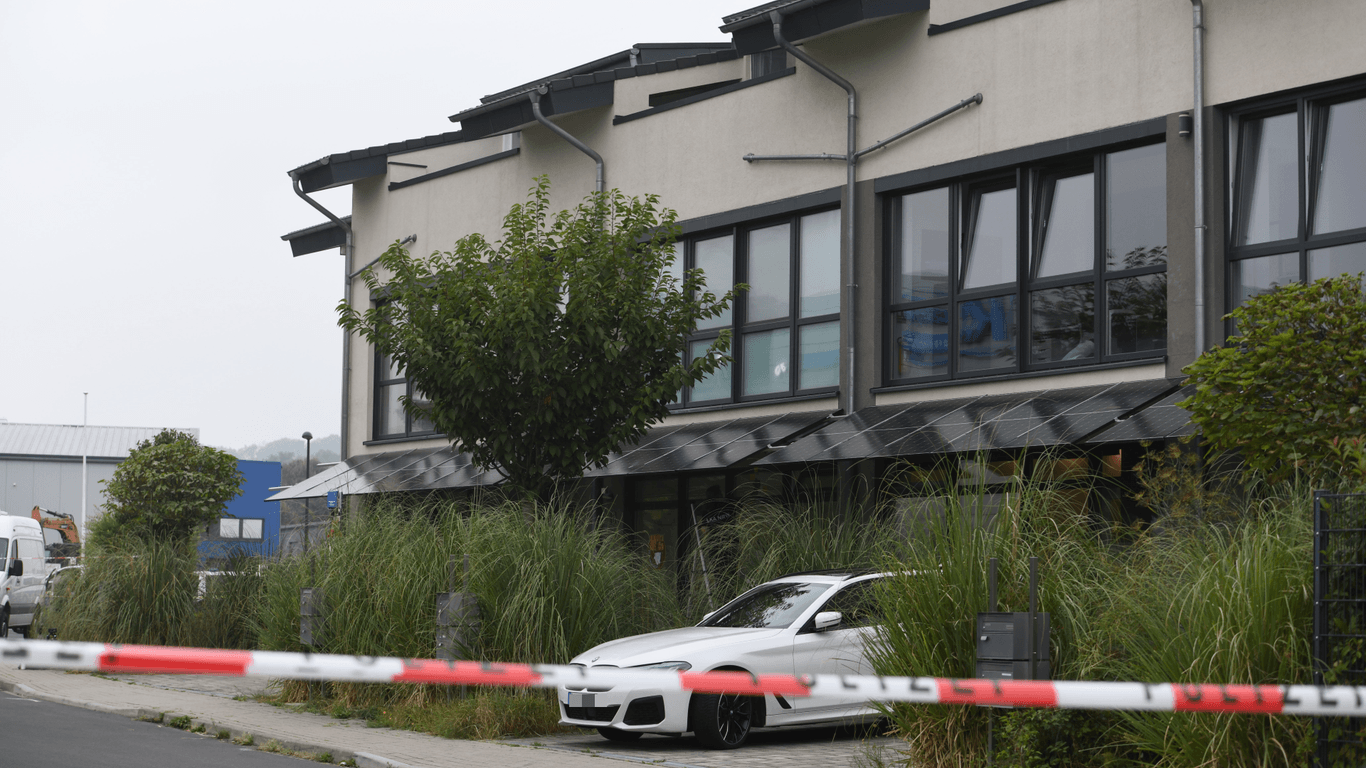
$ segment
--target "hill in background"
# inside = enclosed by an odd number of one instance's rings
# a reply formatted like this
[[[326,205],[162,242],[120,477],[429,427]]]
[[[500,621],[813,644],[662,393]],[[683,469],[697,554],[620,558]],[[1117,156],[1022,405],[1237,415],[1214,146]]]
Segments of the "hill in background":
[[[282,438],[263,444],[255,444],[237,449],[224,449],[230,454],[239,459],[248,460],[273,461],[287,462],[293,459],[303,460],[305,453],[305,441],[298,438]],[[312,440],[311,454],[314,461],[337,461],[340,455],[340,437],[336,434]]]

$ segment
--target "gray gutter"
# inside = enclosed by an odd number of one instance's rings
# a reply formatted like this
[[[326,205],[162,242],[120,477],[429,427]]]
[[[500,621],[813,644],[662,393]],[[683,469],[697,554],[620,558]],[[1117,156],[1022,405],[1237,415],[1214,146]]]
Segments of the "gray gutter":
[[[1191,0],[1193,13],[1194,105],[1193,114],[1194,170],[1194,209],[1195,329],[1196,356],[1203,354],[1206,348],[1205,319],[1205,251],[1207,228],[1205,216],[1204,130],[1203,119],[1203,43],[1204,29],[1202,0]]]
[[[295,193],[308,204],[317,210],[345,232],[345,243],[342,247],[344,258],[344,266],[343,273],[345,277],[344,300],[349,307],[352,302],[352,287],[353,277],[351,272],[354,250],[354,235],[349,221],[345,221],[305,194],[300,183],[303,170],[297,169],[290,172]],[[343,372],[341,401],[340,445],[340,457],[343,462],[348,458],[349,419],[348,412],[351,369],[351,341],[348,333],[343,338]]]
[[[530,93],[529,97],[533,114],[537,122],[544,126],[582,152],[594,160],[596,164],[596,173],[595,192],[603,193],[605,184],[603,159],[598,153],[557,125],[548,120],[540,110],[540,97],[549,91],[543,87]]]

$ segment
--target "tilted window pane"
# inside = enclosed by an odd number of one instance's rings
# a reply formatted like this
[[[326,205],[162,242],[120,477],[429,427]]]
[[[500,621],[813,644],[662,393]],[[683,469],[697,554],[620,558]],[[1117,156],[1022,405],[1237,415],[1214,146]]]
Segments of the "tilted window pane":
[[[790,330],[785,328],[766,332],[745,334],[743,344],[744,368],[743,395],[754,395],[788,391],[790,387]]]
[[[694,265],[703,271],[707,291],[720,296],[731,290],[734,281],[733,236],[727,236],[700,241],[694,245]],[[701,329],[721,327],[731,324],[731,309],[727,308],[719,317],[700,320],[696,328]]]
[[[971,206],[974,213],[973,230],[970,234],[969,250],[964,272],[963,289],[967,290],[1012,282],[1016,279],[1017,240],[1016,231],[1016,190],[1012,189],[972,193]]]
[[[1165,264],[1167,259],[1166,205],[1166,144],[1156,144],[1113,153],[1106,156],[1106,269],[1113,271]]]
[[[1166,348],[1167,324],[1167,273],[1156,273],[1129,278],[1123,278],[1106,282],[1108,343],[1108,354],[1117,354],[1160,350]]]
[[[1042,222],[1043,231],[1042,244],[1035,276],[1041,278],[1095,269],[1095,237],[1094,174],[1088,173],[1071,177],[1051,179],[1047,183],[1051,188],[1048,192],[1049,208]]]
[[[1235,236],[1236,245],[1254,244],[1298,237],[1298,152],[1297,115],[1293,113],[1249,121],[1243,124],[1240,160],[1239,230]]]
[[[747,311],[746,322],[753,322],[788,317],[790,300],[790,266],[791,262],[790,241],[790,225],[783,225],[755,230],[749,232],[746,281],[750,288],[745,294]]]
[[[380,354],[379,372],[380,380],[384,381],[403,378],[403,371],[393,359],[386,355]]]
[[[840,361],[839,340],[839,322],[830,322],[803,326],[799,327],[799,368],[798,389],[810,389],[837,386],[839,382],[839,365]]]
[[[731,398],[731,378],[730,365],[726,364],[718,368],[692,388],[691,401],[700,401]],[[708,340],[692,342],[690,349],[690,356],[694,359],[705,354],[712,341]]]
[[[899,379],[928,377],[948,372],[949,352],[949,310],[947,306],[921,308],[893,313],[891,338],[894,366],[893,377]]]
[[[681,241],[676,241],[673,245],[673,256],[665,271],[669,275],[673,277],[675,281],[675,287],[681,290],[684,273],[685,262],[684,249],[684,243]]]
[[[898,282],[893,288],[893,302],[915,301],[947,296],[949,291],[950,235],[950,200],[948,187],[903,196],[901,200],[901,237],[899,259],[900,265],[894,278]]]
[[[399,398],[406,392],[406,384],[397,384],[380,387],[378,392],[379,406],[379,420],[376,437],[403,435],[406,431],[406,416]]]
[[[246,539],[259,540],[263,538],[263,519],[241,519],[241,538]]]
[[[220,538],[240,538],[240,520],[232,518],[220,518],[219,534]]]
[[[1096,356],[1095,331],[1095,287],[1093,282],[1038,291],[1030,292],[1030,363],[1047,363],[1077,360],[1093,360]]]
[[[1346,273],[1354,275],[1366,271],[1366,242],[1309,251],[1308,279],[1312,281],[1327,277],[1333,277]]]
[[[1230,290],[1236,306],[1240,306],[1250,298],[1270,291],[1277,287],[1300,280],[1298,254],[1291,253],[1241,260],[1232,263],[1232,283]]]
[[[1317,197],[1315,205],[1314,232],[1322,233],[1366,227],[1366,99],[1331,105],[1326,112],[1327,122],[1322,161],[1319,168]]]
[[[838,313],[840,308],[840,252],[841,244],[840,227],[841,221],[839,209],[802,217],[800,221],[800,294],[799,313],[801,318]]]
[[[973,372],[1014,368],[1016,364],[1018,339],[1017,298],[1014,294],[959,303],[960,326],[959,333],[958,370],[964,372]]]

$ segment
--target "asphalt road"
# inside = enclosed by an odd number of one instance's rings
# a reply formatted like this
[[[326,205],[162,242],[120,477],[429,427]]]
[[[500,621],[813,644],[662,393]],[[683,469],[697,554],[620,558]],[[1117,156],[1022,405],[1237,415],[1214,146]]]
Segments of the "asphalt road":
[[[259,751],[255,748],[124,717],[20,697],[0,691],[0,723],[4,723],[0,751],[0,766],[98,766],[112,768],[289,768],[318,764],[297,758]]]

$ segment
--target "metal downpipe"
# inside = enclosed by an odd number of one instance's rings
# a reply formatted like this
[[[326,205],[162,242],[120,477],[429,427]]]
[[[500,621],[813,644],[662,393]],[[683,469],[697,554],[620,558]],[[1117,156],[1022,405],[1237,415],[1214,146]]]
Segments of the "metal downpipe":
[[[601,194],[605,189],[604,162],[598,153],[560,127],[548,120],[542,112],[539,105],[541,96],[548,91],[543,87],[530,92],[530,98],[533,114],[537,122],[546,127],[595,161],[596,165],[596,176],[595,191]]]
[[[1193,112],[1194,172],[1194,246],[1195,336],[1196,356],[1206,351],[1205,316],[1205,272],[1207,228],[1205,217],[1205,191],[1203,97],[1203,43],[1204,29],[1202,0],[1191,0],[1193,8],[1194,105]]]
[[[345,234],[345,241],[342,249],[344,257],[344,300],[349,307],[352,302],[352,282],[355,276],[351,273],[354,251],[353,229],[350,225],[304,193],[298,173],[291,173],[295,193],[302,199],[342,229]],[[345,461],[349,456],[349,419],[348,412],[351,369],[351,340],[348,333],[344,334],[343,355],[343,369],[340,423],[340,460]]]
[[[783,14],[776,9],[769,12],[775,43],[847,92],[848,102],[846,168],[846,198],[844,248],[848,256],[848,281],[846,287],[848,326],[848,386],[846,413],[851,414],[855,411],[855,396],[857,319],[856,246],[857,209],[856,196],[857,135],[857,94],[852,84],[789,42],[782,34]]]

